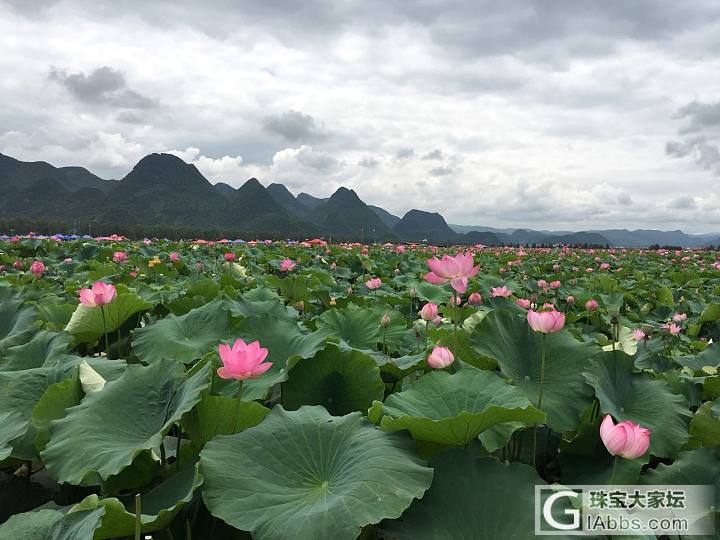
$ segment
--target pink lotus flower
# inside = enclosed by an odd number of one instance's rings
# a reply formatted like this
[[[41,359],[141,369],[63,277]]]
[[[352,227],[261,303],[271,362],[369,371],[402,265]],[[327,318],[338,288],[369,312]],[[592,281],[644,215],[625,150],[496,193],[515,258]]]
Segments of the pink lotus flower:
[[[373,278],[364,283],[368,289],[373,290],[380,288],[382,284],[382,282],[380,278]]]
[[[282,260],[280,264],[279,269],[281,272],[286,272],[291,270],[295,268],[297,266],[296,265],[291,259],[287,258]]]
[[[633,338],[637,341],[641,341],[645,339],[646,338],[646,334],[640,329],[634,329],[632,335],[633,333]]]
[[[628,420],[620,422],[616,425],[610,415],[606,415],[603,420],[600,427],[600,436],[604,445],[610,454],[614,456],[620,456],[626,459],[635,459],[645,454],[649,447],[651,429],[644,428],[633,422]]]
[[[122,251],[115,251],[113,255],[113,261],[117,263],[125,263],[128,259],[128,257],[126,253]]]
[[[602,270],[606,270],[610,268],[610,264],[606,262],[600,264],[600,269]]]
[[[231,379],[242,380],[258,378],[272,366],[272,362],[267,362],[263,363],[268,354],[268,349],[260,347],[259,340],[246,345],[243,339],[237,339],[232,347],[226,344],[220,344],[218,348],[220,357],[223,363],[222,367],[218,368],[217,375],[224,379]]]
[[[406,246],[401,244],[395,247],[395,253],[399,255],[404,253],[406,249]]]
[[[687,319],[687,314],[683,313],[677,313],[672,316],[672,320],[676,322],[681,322]]]
[[[573,304],[576,300],[576,298],[574,296],[570,295],[568,295],[566,299],[566,302],[569,304]]]
[[[565,314],[556,310],[552,304],[545,304],[544,308],[539,311],[529,310],[527,314],[527,320],[532,329],[537,332],[548,333],[554,333],[559,331],[563,328],[565,321]]]
[[[466,253],[459,253],[452,257],[444,255],[441,261],[436,257],[426,260],[431,271],[424,276],[425,280],[435,284],[443,284],[450,282],[452,288],[459,293],[463,293],[467,290],[468,278],[478,274],[480,266],[473,266],[473,255],[469,252]]]
[[[677,335],[681,333],[682,329],[681,327],[673,323],[667,323],[669,324],[664,324],[660,327],[666,330],[672,335]]]
[[[34,275],[39,276],[43,274],[45,270],[45,264],[40,261],[35,260],[30,266],[29,271]]]
[[[180,260],[180,255],[176,252],[171,252],[169,255],[169,260],[173,262],[176,262]]]
[[[472,293],[471,293],[468,299],[468,304],[472,305],[473,306],[478,306],[482,304],[483,303],[482,298],[479,292],[474,292]]]
[[[537,281],[537,286],[540,288],[544,288],[548,286],[547,280],[541,279]]]
[[[454,356],[448,347],[435,346],[432,351],[427,360],[430,367],[434,369],[442,369],[451,365],[454,361]]]
[[[116,289],[114,285],[105,283],[101,281],[98,281],[93,284],[92,288],[83,288],[79,290],[79,295],[80,303],[85,306],[91,308],[107,305],[115,299],[116,295]]]
[[[515,303],[520,307],[524,309],[529,309],[531,306],[531,301],[528,299],[520,298],[518,299],[517,299]]]
[[[588,311],[594,311],[598,309],[598,302],[593,299],[589,299],[585,304],[585,309]]]
[[[500,287],[495,287],[490,289],[491,295],[493,297],[502,297],[507,298],[511,296],[513,291],[509,290],[506,286],[502,286]]]
[[[382,317],[380,322],[380,326],[383,328],[387,328],[390,324],[391,320],[389,314],[385,313]]]
[[[236,257],[235,253],[231,252],[227,252],[223,254],[226,262],[230,262],[234,261]]]
[[[13,264],[13,268],[17,270],[21,270],[23,268],[23,264],[22,261],[18,260],[15,260]]]
[[[418,313],[423,321],[432,321],[438,314],[438,305],[431,303],[426,303],[421,309]]]
[[[559,280],[555,280],[550,283],[550,288],[554,289],[558,289],[561,285],[561,283]]]

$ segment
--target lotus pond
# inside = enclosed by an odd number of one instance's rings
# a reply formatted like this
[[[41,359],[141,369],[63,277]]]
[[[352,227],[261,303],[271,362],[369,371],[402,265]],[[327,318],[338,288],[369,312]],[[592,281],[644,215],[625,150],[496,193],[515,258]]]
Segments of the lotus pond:
[[[720,256],[719,252],[494,248],[457,249],[416,246],[266,242],[178,242],[28,236],[0,239],[0,539],[309,539],[534,539],[534,489],[537,484],[720,484]]]

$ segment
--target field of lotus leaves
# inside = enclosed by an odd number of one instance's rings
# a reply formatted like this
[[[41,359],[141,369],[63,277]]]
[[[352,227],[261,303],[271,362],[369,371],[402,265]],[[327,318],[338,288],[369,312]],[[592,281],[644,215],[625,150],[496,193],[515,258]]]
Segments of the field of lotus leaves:
[[[266,242],[217,242],[39,237],[31,236],[0,239],[0,539],[79,540],[119,538],[303,540],[400,539],[532,539],[535,484],[720,484],[720,256],[719,252],[494,248],[437,248],[425,246]]]

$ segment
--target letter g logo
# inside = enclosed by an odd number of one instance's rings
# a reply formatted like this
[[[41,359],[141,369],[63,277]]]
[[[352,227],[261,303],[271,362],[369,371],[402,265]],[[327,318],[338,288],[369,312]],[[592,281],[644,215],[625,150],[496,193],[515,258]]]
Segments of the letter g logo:
[[[557,492],[548,497],[548,498],[543,505],[543,517],[547,524],[558,530],[576,530],[580,528],[580,511],[576,509],[565,509],[563,514],[572,516],[572,524],[564,524],[557,521],[552,514],[552,508],[556,500],[562,497],[576,498],[580,496],[578,493],[568,490]]]

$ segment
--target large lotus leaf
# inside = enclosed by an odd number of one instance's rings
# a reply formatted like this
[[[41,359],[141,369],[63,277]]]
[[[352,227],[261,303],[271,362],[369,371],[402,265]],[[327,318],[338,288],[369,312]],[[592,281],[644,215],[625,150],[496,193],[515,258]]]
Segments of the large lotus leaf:
[[[520,421],[528,424],[545,421],[545,415],[531,405],[522,391],[508,383],[492,372],[466,367],[452,375],[444,371],[435,371],[423,376],[408,390],[390,395],[384,403],[375,402],[371,416],[377,418],[381,410],[383,415],[379,423],[384,431],[408,430],[416,440],[452,446],[465,446],[486,429],[503,422]]]
[[[646,375],[639,373],[633,373],[634,359],[625,353],[602,353],[588,366],[585,376],[588,382],[595,390],[600,403],[601,412],[611,414],[617,421],[630,420],[651,429],[650,452],[655,455],[665,457],[673,457],[688,439],[688,424],[691,416],[686,398],[673,393],[665,381],[652,379]]]
[[[373,426],[358,413],[333,418],[320,406],[306,406],[290,413],[277,405],[260,425],[235,435],[219,436],[209,442],[201,453],[200,470],[205,479],[203,498],[211,513],[237,528],[251,532],[256,540],[331,538],[335,540],[356,539],[363,526],[388,518],[398,518],[415,498],[421,498],[432,482],[432,472],[414,453],[412,440],[401,435],[384,433]]]
[[[27,342],[37,329],[33,324],[37,316],[37,310],[33,307],[27,306],[23,306],[23,299],[15,297],[4,298],[0,304],[0,352],[10,347]]]
[[[46,509],[14,515],[5,523],[0,526],[0,538],[10,540],[93,540],[95,531],[99,526],[105,512],[105,508],[101,507],[90,511],[69,512],[65,514],[59,511],[51,509]]]
[[[112,332],[116,330],[132,316],[137,313],[152,308],[152,304],[146,302],[133,293],[121,293],[112,302],[104,306],[102,310],[98,307],[92,308],[79,304],[66,327],[65,330],[73,335],[77,343],[92,343],[102,337],[105,331]],[[103,322],[103,310],[105,314],[105,326]]]
[[[640,483],[644,485],[660,484],[673,485],[713,485],[717,487],[716,495],[720,500],[720,455],[717,450],[702,448],[680,452],[672,464],[659,463],[655,469],[648,470],[642,478]]]
[[[28,419],[18,412],[7,411],[5,412],[0,412],[0,462],[11,455],[13,449],[11,443],[15,439],[23,435],[27,430],[29,423]]]
[[[74,376],[54,384],[47,388],[43,395],[32,410],[32,423],[37,431],[35,443],[37,451],[43,451],[49,437],[49,422],[64,417],[66,409],[78,405],[84,396],[79,373]]]
[[[690,368],[695,371],[701,371],[705,368],[720,368],[720,344],[716,343],[713,343],[698,354],[693,356],[676,357],[675,360],[679,365]]]
[[[380,370],[374,359],[361,351],[353,350],[341,350],[335,345],[331,344],[311,358],[303,359],[293,363],[288,380],[284,385],[282,394],[283,406],[289,410],[294,410],[304,405],[323,405],[331,415],[341,416],[354,411],[366,411],[375,400],[383,399],[385,387],[380,375]]]
[[[198,474],[196,465],[192,464],[171,476],[152,489],[141,495],[141,533],[148,533],[165,528],[184,505],[192,500],[194,492],[202,483],[202,477]],[[130,510],[126,509],[122,502],[116,498],[107,498],[101,499],[93,493],[71,508],[71,512],[105,508],[105,514],[102,519],[102,525],[95,533],[94,540],[102,540],[130,536],[134,534],[136,520],[134,504]]]
[[[14,439],[12,444],[13,448],[12,456],[19,459],[30,460],[38,458],[34,443],[37,431],[31,422],[33,408],[50,386],[74,375],[78,371],[74,366],[69,369],[59,368],[43,367],[20,371],[0,372],[0,411],[18,414],[28,422],[26,431],[22,437]]]
[[[599,436],[599,429],[602,418],[598,417],[592,422],[586,421],[581,424],[574,438],[568,441],[564,440],[560,443],[561,480],[565,485],[580,484],[609,484],[613,478],[614,470],[614,484],[635,484],[638,480],[642,469],[649,459],[649,455],[633,460],[621,459],[615,464],[615,458],[606,449]]]
[[[599,347],[591,343],[582,343],[575,340],[569,332],[564,330],[553,334],[546,334],[546,357],[542,408],[547,414],[546,423],[554,430],[561,432],[572,430],[578,425],[582,411],[591,403],[592,390],[585,382],[582,373],[591,358],[600,351]],[[505,310],[495,310],[487,315],[477,326],[471,336],[471,342],[477,354],[496,360],[503,374],[524,391],[532,403],[536,405],[539,397],[542,335],[533,331],[525,319]]]
[[[529,540],[536,538],[534,531],[535,484],[545,484],[532,468],[520,463],[504,464],[491,457],[479,458],[464,450],[454,449],[440,454],[431,460],[435,473],[432,487],[422,499],[413,503],[400,520],[387,522],[382,525],[384,537],[396,540],[498,540],[502,539]]]
[[[192,411],[183,418],[182,425],[185,430],[190,436],[197,448],[202,448],[206,443],[217,435],[227,435],[236,433],[260,423],[269,412],[269,409],[254,401],[239,401],[235,398],[212,395],[208,393],[202,396],[201,402],[196,404]]]
[[[415,284],[415,287],[418,298],[425,301],[434,303],[439,305],[449,302],[450,298],[452,294],[448,288],[424,281]]]
[[[187,364],[197,360],[217,346],[222,341],[227,338],[228,324],[229,317],[220,300],[216,300],[199,308],[194,309],[182,316],[170,315],[150,325],[133,331],[132,347],[140,359],[147,363],[151,363],[164,359],[168,359]]]
[[[328,328],[333,335],[340,338],[352,347],[359,349],[375,349],[378,343],[382,341],[381,333],[380,318],[374,309],[360,309],[354,306],[326,311],[317,319],[318,328]]]
[[[188,378],[182,365],[170,360],[161,360],[147,367],[130,365],[122,377],[106,384],[103,390],[87,395],[80,405],[67,410],[65,417],[50,423],[50,440],[41,455],[49,472],[60,481],[75,484],[99,482],[97,476],[104,480],[123,471],[141,451],[158,448],[169,428],[200,400],[202,391],[209,387],[209,364]]]
[[[315,355],[317,351],[323,348],[329,332],[326,328],[312,333],[306,333],[293,319],[283,319],[266,315],[258,317],[247,317],[239,322],[232,330],[236,337],[240,337],[249,342],[258,340],[262,346],[268,349],[267,361],[272,362],[273,366],[260,378],[245,381],[243,387],[243,399],[263,399],[272,385],[287,380],[288,360],[295,358],[309,358]],[[232,380],[233,387],[237,384]],[[229,343],[234,340],[227,340]]]
[[[680,452],[672,464],[661,463],[654,469],[650,469],[642,478],[639,484],[648,485],[675,485],[679,486],[692,485],[705,485],[714,486],[715,497],[714,508],[708,510],[714,512],[715,530],[716,534],[703,536],[692,536],[693,539],[708,540],[717,540],[717,533],[720,529],[720,455],[716,449],[698,448],[693,450]],[[701,518],[702,514],[695,516]],[[685,515],[681,517],[689,517]]]
[[[29,369],[40,367],[49,359],[65,353],[69,345],[72,340],[72,336],[64,332],[60,333],[43,330],[33,336],[31,340],[26,343],[10,347],[0,354],[0,369],[4,371],[9,371]]]
[[[712,402],[707,402],[700,406],[691,420],[689,428],[689,433],[702,441],[703,446],[712,447],[720,446],[720,398]]]

